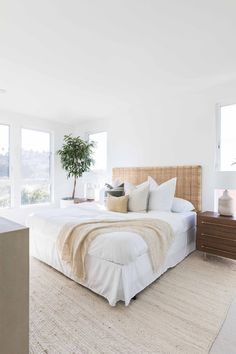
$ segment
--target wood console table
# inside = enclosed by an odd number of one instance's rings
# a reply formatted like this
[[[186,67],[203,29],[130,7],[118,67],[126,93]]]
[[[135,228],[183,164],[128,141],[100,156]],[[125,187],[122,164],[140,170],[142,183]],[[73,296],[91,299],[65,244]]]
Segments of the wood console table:
[[[28,228],[0,217],[0,352],[4,354],[27,354],[29,351],[29,233]]]

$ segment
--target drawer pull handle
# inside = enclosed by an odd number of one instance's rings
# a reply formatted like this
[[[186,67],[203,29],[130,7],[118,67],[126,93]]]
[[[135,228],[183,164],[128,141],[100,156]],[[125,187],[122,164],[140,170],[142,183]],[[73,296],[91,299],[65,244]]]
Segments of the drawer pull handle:
[[[227,240],[231,241],[236,242],[236,237],[235,239],[222,237],[220,236],[210,235],[212,234],[201,233],[201,236],[203,236],[215,238],[219,239],[225,241],[223,240]]]
[[[231,228],[236,229],[236,227],[231,225],[223,224],[219,224],[211,222],[205,221],[201,221],[201,224],[209,225],[220,226],[228,228]]]

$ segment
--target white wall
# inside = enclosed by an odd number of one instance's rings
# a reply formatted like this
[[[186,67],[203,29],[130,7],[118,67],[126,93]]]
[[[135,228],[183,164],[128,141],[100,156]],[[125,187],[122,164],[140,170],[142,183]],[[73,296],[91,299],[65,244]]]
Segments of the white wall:
[[[59,205],[59,201],[61,197],[67,196],[71,196],[72,187],[71,180],[68,181],[64,172],[61,167],[59,159],[55,152],[61,147],[64,135],[73,132],[73,127],[69,125],[60,123],[52,122],[14,113],[4,112],[0,112],[0,124],[9,124],[11,128],[11,136],[10,136],[12,143],[11,145],[13,148],[11,152],[13,175],[20,172],[14,170],[16,165],[18,165],[18,161],[13,160],[20,157],[20,131],[21,127],[49,131],[52,133],[53,141],[53,148],[54,160],[53,164],[54,180],[54,201],[47,207],[54,207]],[[26,216],[35,210],[41,210],[45,209],[45,206],[39,206],[34,206],[15,207],[8,209],[0,209],[0,216],[6,217],[20,223],[24,223]],[[13,180],[13,182],[18,183],[19,181]]]
[[[213,210],[214,204],[214,179],[216,136],[216,127],[215,108],[217,102],[226,102],[233,99],[235,84],[226,91],[225,87],[214,89],[213,88],[207,89],[202,93],[180,95],[175,97],[167,97],[157,98],[156,102],[152,102],[149,106],[141,106],[137,103],[136,107],[129,110],[129,111],[117,114],[113,120],[105,119],[81,123],[77,125],[77,133],[82,135],[88,131],[108,130],[108,169],[111,174],[111,168],[117,166],[145,166],[198,164],[203,166],[203,210]]]
[[[111,167],[120,166],[135,166],[200,164],[203,168],[203,210],[214,209],[214,181],[216,134],[216,125],[215,108],[217,103],[236,103],[236,82],[232,82],[215,87],[210,87],[196,93],[189,93],[173,96],[165,94],[157,96],[155,101],[150,100],[149,104],[142,105],[137,102],[136,106],[130,106],[126,111],[120,110],[111,117],[83,122],[79,122],[74,126],[42,120],[11,113],[0,112],[0,123],[7,123],[20,129],[21,126],[32,128],[49,130],[54,132],[54,151],[61,147],[63,135],[72,132],[78,135],[84,136],[86,132],[95,132],[104,130],[108,132],[108,171],[111,176]],[[72,183],[66,179],[65,174],[60,165],[58,158],[56,156],[54,165],[55,177],[55,202],[52,206],[58,205],[60,197],[71,195]],[[23,207],[18,209],[0,210],[0,216],[5,216],[20,222],[24,222],[25,216],[33,210],[42,208],[35,205],[35,207]],[[77,188],[77,196],[81,190]]]

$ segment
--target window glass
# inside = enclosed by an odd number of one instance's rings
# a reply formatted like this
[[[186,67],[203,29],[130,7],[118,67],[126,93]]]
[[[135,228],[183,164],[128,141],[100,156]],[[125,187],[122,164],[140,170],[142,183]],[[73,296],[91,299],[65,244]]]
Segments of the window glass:
[[[217,128],[218,132],[217,153],[217,168],[221,171],[236,171],[236,103],[231,105],[223,106],[219,106],[218,110],[219,118]],[[219,189],[215,189],[214,210],[217,211],[218,209],[218,201],[219,197],[221,197],[224,190]],[[234,207],[236,213],[236,190],[230,190],[229,192],[231,197],[234,199]]]
[[[5,181],[4,183],[0,182],[0,208],[6,208],[10,207],[11,203],[11,188],[9,183]]]
[[[8,125],[0,125],[0,208],[3,208],[10,207],[11,203],[11,187],[9,177],[10,177],[9,156],[9,135],[10,129]]]
[[[224,106],[220,107],[220,142],[219,146],[220,150],[220,170],[225,171],[236,171],[236,104],[232,105]]]
[[[21,172],[23,183],[22,181],[21,196],[21,204],[23,205],[49,202],[51,198],[50,195],[50,191],[51,187],[50,182],[50,173],[51,165],[50,161],[51,153],[50,133],[28,129],[22,129],[21,160]]]
[[[26,179],[40,179],[42,180],[49,179],[50,175],[50,133],[26,129],[22,129],[22,156],[21,160],[22,166],[21,165],[22,173],[22,177]]]
[[[5,125],[0,125],[0,178],[9,178],[9,126]]]
[[[50,202],[50,185],[48,184],[39,183],[37,184],[27,184],[23,185],[23,187],[21,191],[21,201],[22,205],[26,205],[33,204]]]

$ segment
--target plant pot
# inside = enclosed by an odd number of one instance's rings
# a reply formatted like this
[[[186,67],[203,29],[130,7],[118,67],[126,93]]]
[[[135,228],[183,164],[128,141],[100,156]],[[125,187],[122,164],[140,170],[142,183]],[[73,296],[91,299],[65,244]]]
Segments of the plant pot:
[[[60,201],[60,208],[65,208],[74,204],[74,199],[70,198],[62,198]]]

